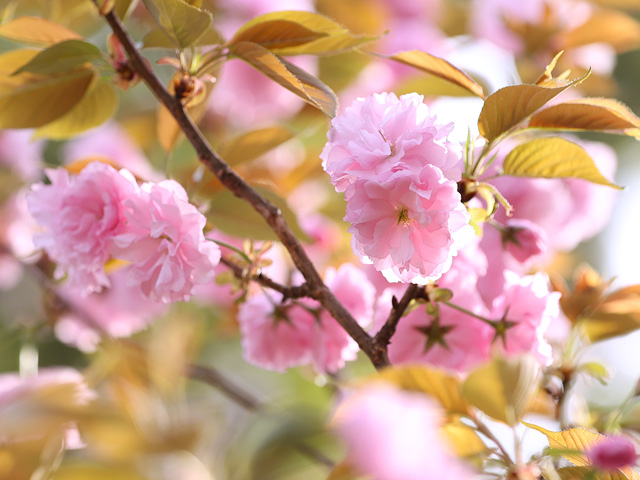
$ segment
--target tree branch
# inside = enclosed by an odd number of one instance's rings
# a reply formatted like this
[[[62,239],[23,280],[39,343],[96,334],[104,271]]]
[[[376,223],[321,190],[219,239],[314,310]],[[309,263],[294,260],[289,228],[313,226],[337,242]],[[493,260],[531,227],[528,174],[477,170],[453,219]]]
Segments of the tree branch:
[[[423,292],[425,287],[411,283],[407,288],[403,296],[400,301],[395,303],[385,324],[376,335],[374,339],[374,343],[386,349],[389,343],[391,338],[394,334],[398,323],[410,303],[413,299],[418,297],[422,290]]]
[[[389,364],[385,349],[380,349],[346,309],[327,288],[301,245],[285,221],[279,209],[260,195],[239,176],[234,170],[229,167],[211,147],[186,112],[180,100],[170,94],[138,51],[114,10],[104,15],[106,20],[127,53],[131,66],[139,75],[161,103],[168,109],[195,150],[199,159],[234,195],[247,201],[266,220],[290,254],[294,263],[305,279],[309,287],[309,296],[319,301],[324,308],[334,317],[371,360],[377,369]]]

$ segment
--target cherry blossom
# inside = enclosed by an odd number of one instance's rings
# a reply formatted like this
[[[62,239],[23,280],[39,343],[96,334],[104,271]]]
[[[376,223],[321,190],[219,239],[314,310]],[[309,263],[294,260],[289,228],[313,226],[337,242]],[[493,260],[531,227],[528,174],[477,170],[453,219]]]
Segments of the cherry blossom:
[[[443,419],[441,411],[426,395],[413,392],[402,391],[384,383],[378,383],[367,386],[349,397],[339,405],[332,421],[335,430],[347,445],[349,462],[359,473],[370,475],[373,480],[433,480],[445,478],[454,478],[462,480],[474,478],[471,469],[457,459],[439,432],[439,427]]]
[[[110,166],[101,162],[93,162],[84,168],[77,176],[73,176],[63,169],[46,169],[51,185],[35,184],[27,199],[31,215],[45,231],[34,236],[35,247],[44,249],[51,259],[57,263],[55,277],[59,279],[67,275],[69,284],[84,294],[99,291],[110,284],[104,270],[104,265],[110,256],[110,248],[112,239],[121,232],[126,222],[123,206],[124,200],[136,195],[137,185],[132,175],[126,170],[117,171]]]
[[[635,465],[638,458],[633,442],[625,437],[619,436],[612,436],[604,439],[598,442],[586,452],[590,462],[594,466],[603,470],[614,470]]]

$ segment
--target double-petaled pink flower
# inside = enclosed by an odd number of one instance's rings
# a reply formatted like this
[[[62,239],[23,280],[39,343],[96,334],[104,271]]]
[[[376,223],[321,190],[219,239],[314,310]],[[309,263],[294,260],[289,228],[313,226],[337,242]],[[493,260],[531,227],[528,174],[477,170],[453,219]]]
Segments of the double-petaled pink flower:
[[[447,141],[452,125],[440,125],[429,112],[420,95],[412,94],[397,97],[390,92],[359,99],[341,115],[333,120],[327,143],[321,155],[324,167],[337,191],[345,192],[347,203],[345,221],[349,222],[353,249],[365,263],[372,263],[388,280],[424,284],[439,277],[450,268],[453,256],[473,237],[473,231],[469,224],[470,217],[460,199],[456,182],[461,177],[461,164],[460,147]]]

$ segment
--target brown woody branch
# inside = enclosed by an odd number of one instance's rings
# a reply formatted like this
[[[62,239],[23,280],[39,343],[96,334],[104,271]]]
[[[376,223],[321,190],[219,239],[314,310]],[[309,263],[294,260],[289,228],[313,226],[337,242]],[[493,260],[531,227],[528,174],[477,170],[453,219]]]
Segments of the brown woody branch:
[[[424,287],[416,284],[410,284],[405,291],[404,295],[399,302],[394,299],[392,311],[390,313],[384,325],[376,335],[374,339],[374,344],[382,346],[386,349],[389,343],[391,338],[394,334],[398,323],[412,300],[419,297],[422,292],[424,292]]]
[[[381,346],[370,337],[326,286],[301,245],[287,224],[278,208],[260,195],[226,164],[212,148],[186,112],[180,100],[174,97],[164,86],[138,51],[114,10],[106,14],[105,18],[127,53],[131,66],[143,80],[159,100],[170,112],[186,137],[194,148],[200,161],[236,196],[249,202],[253,207],[268,223],[290,254],[294,263],[305,279],[309,297],[316,299],[340,324],[371,360],[376,369],[389,364],[385,345]]]

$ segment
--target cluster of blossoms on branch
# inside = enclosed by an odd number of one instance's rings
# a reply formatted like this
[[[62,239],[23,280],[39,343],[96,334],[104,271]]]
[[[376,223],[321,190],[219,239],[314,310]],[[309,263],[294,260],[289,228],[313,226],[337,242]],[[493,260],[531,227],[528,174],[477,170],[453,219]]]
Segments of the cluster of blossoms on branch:
[[[126,262],[127,277],[126,284],[130,287],[139,288],[146,298],[165,303],[185,300],[191,296],[195,285],[206,283],[214,278],[214,268],[220,260],[219,247],[204,238],[205,217],[190,203],[183,187],[175,181],[165,180],[157,183],[149,182],[138,185],[135,178],[125,169],[118,171],[101,161],[88,164],[76,177],[63,168],[46,170],[51,184],[35,184],[28,198],[31,215],[45,230],[33,238],[36,247],[42,248],[56,264],[55,278],[66,277],[70,286],[85,295],[111,285],[104,267],[111,258]]]

